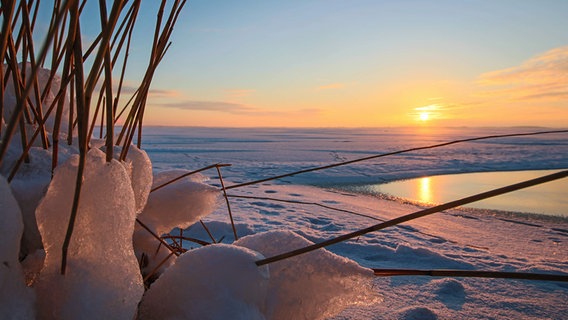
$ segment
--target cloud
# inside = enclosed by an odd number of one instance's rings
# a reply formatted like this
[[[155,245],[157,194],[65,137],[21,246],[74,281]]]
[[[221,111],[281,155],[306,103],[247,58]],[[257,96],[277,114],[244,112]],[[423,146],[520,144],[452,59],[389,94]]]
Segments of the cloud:
[[[518,66],[486,73],[483,74],[478,78],[477,83],[483,89],[482,94],[494,97],[497,96],[514,100],[551,100],[556,101],[568,99],[568,46],[563,47],[556,48],[534,57],[526,61]]]
[[[340,89],[346,86],[342,83],[330,83],[332,84],[323,85],[316,88],[318,90],[327,90]]]
[[[240,114],[253,112],[257,109],[246,105],[237,103],[220,101],[196,101],[190,100],[188,101],[183,101],[172,103],[167,103],[155,104],[158,106],[170,108],[175,108],[184,110],[203,111],[212,111],[223,112],[233,114]]]
[[[232,98],[240,98],[247,97],[256,92],[256,90],[254,89],[228,89],[224,91],[226,92],[225,93]]]

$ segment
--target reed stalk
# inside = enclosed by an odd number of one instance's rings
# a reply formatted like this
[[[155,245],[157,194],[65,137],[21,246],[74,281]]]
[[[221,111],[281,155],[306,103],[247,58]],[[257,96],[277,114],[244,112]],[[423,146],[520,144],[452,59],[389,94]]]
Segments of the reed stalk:
[[[459,270],[441,269],[431,270],[409,269],[377,269],[373,268],[372,270],[375,276],[385,277],[400,276],[420,276],[443,277],[463,277],[486,278],[496,278],[507,279],[528,280],[549,281],[568,282],[568,275],[564,274],[552,274],[517,272],[486,271],[476,270]]]

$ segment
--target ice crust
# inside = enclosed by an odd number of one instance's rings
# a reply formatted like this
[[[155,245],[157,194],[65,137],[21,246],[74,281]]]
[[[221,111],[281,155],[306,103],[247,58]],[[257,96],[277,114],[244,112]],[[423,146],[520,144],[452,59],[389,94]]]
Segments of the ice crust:
[[[139,216],[139,220],[152,230],[156,235],[160,236],[176,228],[186,228],[208,215],[216,208],[218,202],[219,190],[204,183],[205,179],[202,175],[196,174],[181,179],[169,185],[150,193],[145,208]],[[144,277],[153,271],[161,264],[155,276],[162,274],[175,260],[177,256],[171,256],[164,262],[171,252],[164,246],[151,234],[137,224],[133,237],[134,246],[138,260],[141,264],[141,270]],[[159,186],[188,172],[184,170],[171,170],[157,173],[154,179],[153,188]]]
[[[264,258],[260,254],[244,247],[222,244],[214,244],[187,252],[178,258],[175,264],[168,269],[150,288],[144,296],[140,306],[140,320],[165,319],[265,319],[264,312],[264,306],[268,288],[269,272],[267,267],[257,267],[254,261]]]
[[[20,241],[23,230],[23,224],[20,210],[11,190],[10,186],[4,177],[0,175],[0,285],[0,319],[33,319],[35,314],[34,301],[35,297],[33,291],[25,285],[23,270],[18,260]]]
[[[38,298],[38,313],[41,319],[132,319],[136,312],[137,305],[143,293],[143,286],[131,240],[136,215],[134,194],[127,171],[122,164],[115,160],[107,163],[103,152],[97,149],[92,149],[88,152],[83,182],[83,187],[73,235],[69,246],[66,275],[60,275],[61,258],[61,250],[71,211],[74,189],[79,157],[74,156],[66,163],[57,168],[53,179],[44,198],[38,207],[36,214],[46,253],[46,259],[36,287]]]
[[[267,319],[281,320],[288,319],[325,319],[338,313],[350,305],[365,305],[379,302],[380,298],[371,290],[370,285],[373,274],[371,270],[362,267],[350,259],[336,255],[325,249],[320,249],[315,251],[269,264],[270,276],[266,306]],[[314,244],[301,236],[290,231],[270,231],[241,238],[234,244],[257,251],[267,257]]]
[[[202,175],[197,174],[186,177],[153,192],[149,195],[147,203],[139,218],[142,222],[150,227],[159,235],[166,233],[177,227],[185,229],[209,214],[215,209],[220,193],[218,189],[204,183],[205,179]],[[188,172],[184,170],[171,170],[157,173],[154,178],[153,188],[159,186]]]

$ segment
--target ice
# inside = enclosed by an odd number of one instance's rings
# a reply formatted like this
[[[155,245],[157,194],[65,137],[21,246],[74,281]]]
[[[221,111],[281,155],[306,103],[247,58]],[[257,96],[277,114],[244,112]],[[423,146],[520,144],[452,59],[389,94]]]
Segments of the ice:
[[[150,288],[145,294],[140,306],[140,320],[164,319],[265,319],[264,312],[265,301],[267,294],[269,274],[268,267],[258,267],[254,262],[264,257],[260,254],[246,248],[232,245],[216,244],[189,251],[178,258],[175,264],[168,269]]]
[[[134,192],[136,204],[136,212],[140,213],[146,204],[152,185],[153,175],[151,162],[146,152],[134,146],[130,146],[125,160],[130,163],[132,167],[131,178],[132,187]]]
[[[152,165],[147,153],[133,145],[130,145],[125,160],[121,162],[124,166],[128,173],[131,181],[135,196],[137,214],[140,213],[146,204],[152,185],[153,178]],[[91,147],[100,149],[104,152],[106,152],[106,141],[104,140],[92,138],[90,142]],[[122,151],[122,147],[116,145],[113,149],[113,154],[115,159],[119,158]]]
[[[10,119],[16,105],[16,99],[14,92],[13,78],[10,76],[6,84],[6,93],[4,96],[4,107],[3,111],[5,119]],[[50,89],[42,102],[42,110],[45,117],[49,108],[53,102],[61,86],[61,78],[56,74],[52,80]],[[51,71],[40,67],[37,75],[40,93],[44,91],[50,76]],[[69,98],[66,96],[63,107],[60,130],[67,131],[68,124],[69,104]],[[45,125],[48,132],[53,132],[53,128],[55,120],[56,107],[55,107],[46,121]],[[27,62],[25,66],[25,71],[27,75],[31,74],[31,63]],[[34,106],[39,105],[35,95],[31,94],[29,97],[32,99]],[[19,63],[18,67],[22,70],[24,67],[22,63]]]
[[[202,182],[206,179],[202,176],[198,174],[188,176],[155,191],[150,193],[147,203],[139,218],[143,223],[147,225],[159,235],[166,233],[177,227],[185,229],[209,214],[215,209],[220,193],[218,189]],[[157,187],[188,172],[183,170],[171,170],[157,173],[154,178],[153,188]]]
[[[334,254],[324,249],[316,251],[269,264],[270,276],[267,301],[267,319],[324,319],[334,315],[350,305],[361,305],[377,303],[379,299],[370,287],[373,276],[371,270],[362,267],[352,260]],[[314,243],[290,231],[273,231],[243,237],[234,244],[245,247],[259,252],[266,256],[271,256],[291,250],[301,248]]]
[[[137,306],[143,291],[142,280],[133,250],[131,237],[134,229],[134,221],[136,216],[134,195],[128,174],[123,165],[117,161],[106,162],[104,153],[97,149],[92,149],[88,152],[79,207],[73,235],[69,247],[67,265],[65,276],[60,274],[61,260],[61,250],[71,210],[79,157],[73,156],[64,164],[58,166],[45,197],[38,207],[36,214],[46,253],[45,263],[36,286],[38,297],[38,312],[42,319],[100,319],[107,318],[130,319],[135,315]]]
[[[4,177],[0,175],[0,273],[0,319],[33,319],[35,314],[34,301],[34,295],[32,290],[26,287],[22,268],[18,259],[20,243],[20,239],[23,231],[23,224],[20,210],[9,185]]]
[[[184,178],[150,193],[145,208],[139,216],[139,220],[159,236],[169,232],[175,228],[186,228],[208,215],[215,209],[220,194],[218,189],[203,183],[205,179],[202,175],[196,174]],[[142,268],[142,273],[145,277],[156,269],[155,278],[159,275],[174,262],[176,256],[170,256],[170,251],[145,229],[137,225],[133,238],[134,247]],[[183,170],[171,170],[157,173],[154,179],[153,187],[157,187],[188,172]]]

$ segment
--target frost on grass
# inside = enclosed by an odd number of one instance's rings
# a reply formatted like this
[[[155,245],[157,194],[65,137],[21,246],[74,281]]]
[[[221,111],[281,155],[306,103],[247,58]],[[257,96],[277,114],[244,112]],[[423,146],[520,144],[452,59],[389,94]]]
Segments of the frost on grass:
[[[34,296],[32,290],[26,287],[22,268],[18,260],[20,240],[23,230],[23,225],[20,210],[9,185],[4,177],[0,175],[0,319],[32,319],[34,316]]]
[[[141,320],[163,319],[264,319],[264,305],[267,294],[268,280],[269,276],[267,267],[258,267],[254,262],[264,257],[258,253],[243,247],[221,244],[215,244],[186,252],[154,283],[146,293],[141,303],[139,316]]]
[[[270,276],[266,309],[267,319],[324,319],[338,313],[348,306],[356,304],[363,305],[377,303],[379,299],[370,286],[373,275],[371,270],[362,267],[352,260],[336,255],[324,249],[319,249],[312,252],[269,264]],[[286,231],[273,231],[244,237],[237,241],[236,245],[246,247],[259,252],[267,257],[313,244],[308,240],[292,232]]]
[[[88,152],[83,182],[83,187],[73,235],[69,247],[66,274],[60,275],[61,259],[61,251],[72,206],[78,162],[78,156],[71,157],[69,161],[56,169],[54,177],[43,200],[38,207],[36,214],[46,253],[45,263],[36,286],[38,298],[38,313],[44,319],[101,319],[110,318],[131,319],[135,314],[137,305],[143,292],[143,286],[136,259],[133,253],[131,238],[133,231],[136,212],[134,195],[128,174],[123,165],[117,161],[106,162],[104,153],[97,149],[92,149]]]
[[[204,183],[205,178],[201,175],[191,175],[150,193],[145,207],[138,219],[159,236],[169,232],[175,228],[185,229],[211,213],[217,206],[219,195],[219,190]],[[134,246],[137,257],[141,263],[143,277],[155,270],[170,254],[169,250],[162,245],[146,230],[137,225],[133,238]],[[184,170],[174,170],[157,173],[154,179],[153,188],[157,187],[188,172]],[[176,256],[171,256],[166,262],[161,265],[156,275],[160,274],[174,262]]]

